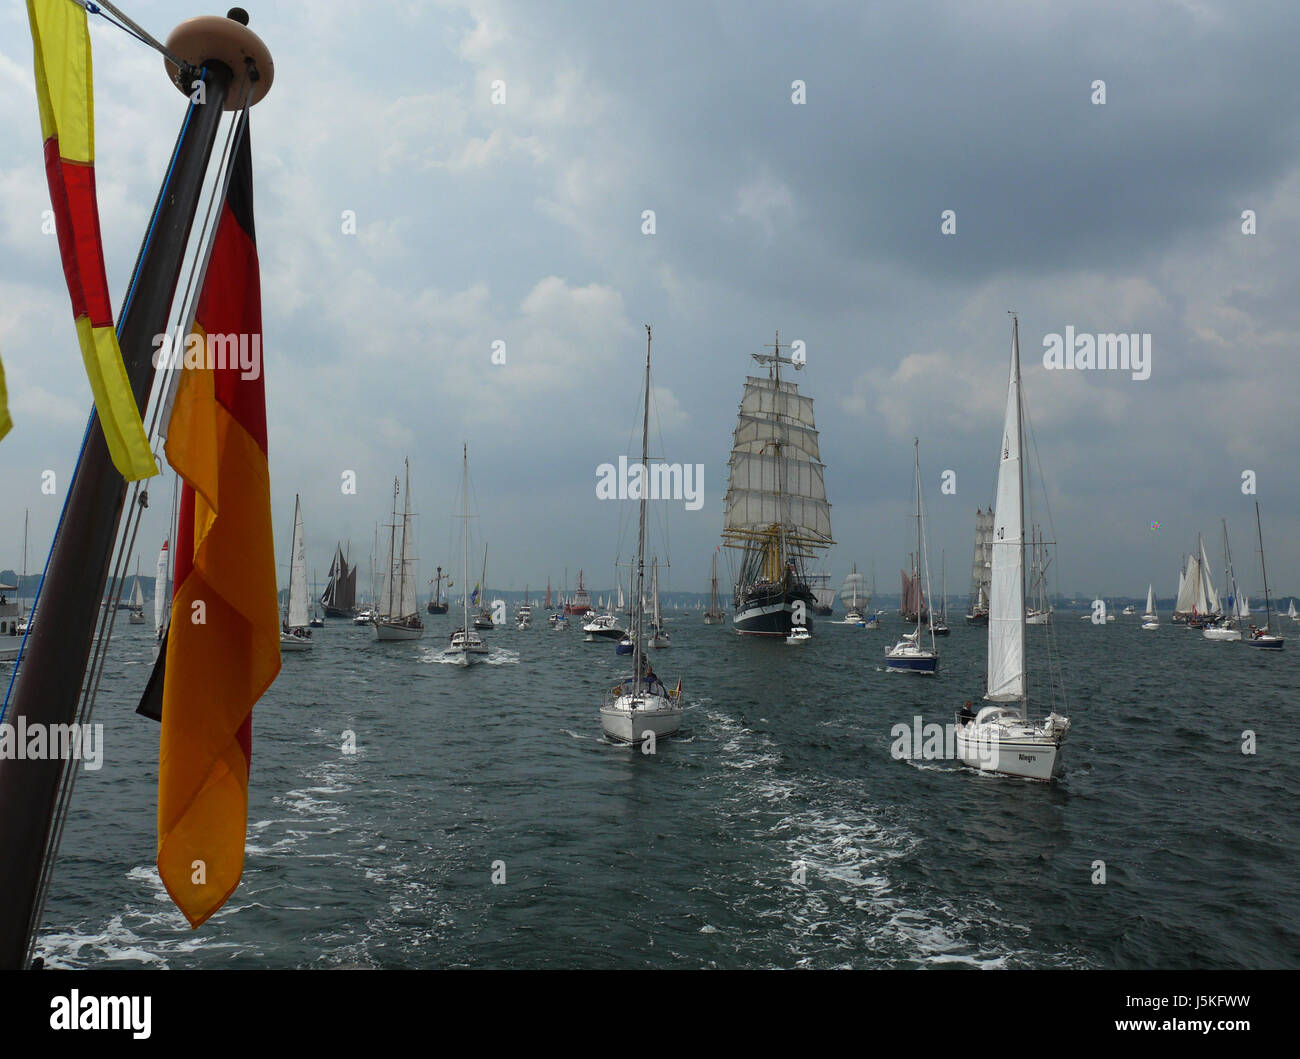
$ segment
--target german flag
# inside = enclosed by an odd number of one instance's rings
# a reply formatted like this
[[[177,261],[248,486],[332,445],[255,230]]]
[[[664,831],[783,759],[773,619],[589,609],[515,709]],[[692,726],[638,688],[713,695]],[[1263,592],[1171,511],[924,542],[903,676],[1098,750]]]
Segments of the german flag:
[[[127,480],[138,480],[158,473],[122,359],[114,324],[106,277],[99,224],[94,165],[92,62],[86,10],[74,3],[49,0],[27,0],[35,53],[34,62],[47,176],[63,268],[72,304],[80,347],[99,419],[113,463]]]
[[[272,532],[261,343],[260,279],[254,231],[251,158],[246,111],[239,119],[238,145],[169,425],[166,455],[183,480],[176,540],[174,596],[163,678],[158,818],[158,869],[166,889],[195,928],[221,907],[238,885],[244,863],[252,708],[280,670],[278,606]],[[208,354],[224,342],[258,350],[256,370]]]

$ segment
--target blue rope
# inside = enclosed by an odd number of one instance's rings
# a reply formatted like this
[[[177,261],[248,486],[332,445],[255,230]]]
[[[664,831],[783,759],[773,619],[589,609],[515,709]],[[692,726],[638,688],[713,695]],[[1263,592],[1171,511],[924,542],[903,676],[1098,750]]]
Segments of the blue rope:
[[[96,414],[93,405],[67,491],[59,520],[28,617],[28,627],[24,634],[0,710],[0,723],[5,717],[20,668],[28,638],[36,617],[39,601],[55,546],[61,533],[69,500],[79,472]],[[143,260],[152,241],[164,199],[173,177],[175,166],[197,104],[191,101],[153,213],[140,256]],[[119,314],[118,333],[120,339],[121,323],[131,306],[140,277],[140,270],[136,269],[124,304]],[[207,72],[204,66],[200,76]]]

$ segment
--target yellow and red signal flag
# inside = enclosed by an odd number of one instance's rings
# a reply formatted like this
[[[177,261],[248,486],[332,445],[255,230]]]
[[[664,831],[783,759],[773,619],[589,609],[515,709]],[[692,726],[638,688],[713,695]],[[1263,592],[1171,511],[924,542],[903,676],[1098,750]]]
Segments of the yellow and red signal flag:
[[[69,0],[28,0],[27,5],[34,46],[35,72],[47,176],[63,268],[72,303],[79,343],[99,418],[112,461],[126,480],[138,480],[158,473],[122,359],[114,325],[105,270],[98,215],[94,163],[92,62],[86,10]]]
[[[163,674],[158,816],[158,869],[165,887],[194,928],[224,905],[242,877],[246,835],[253,707],[280,670],[279,621],[271,514],[264,387],[260,358],[262,332],[259,270],[253,220],[251,156],[246,111],[240,118],[239,140],[169,424],[166,455],[183,481],[176,539],[174,596]],[[218,344],[214,338],[257,350],[257,365],[208,355]]]

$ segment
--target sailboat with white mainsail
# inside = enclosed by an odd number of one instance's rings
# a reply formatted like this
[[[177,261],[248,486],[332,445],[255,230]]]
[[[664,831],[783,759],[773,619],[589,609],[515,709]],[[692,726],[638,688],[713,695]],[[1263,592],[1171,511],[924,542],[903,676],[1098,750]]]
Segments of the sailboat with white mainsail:
[[[416,588],[413,517],[410,507],[409,458],[404,462],[406,483],[401,519],[398,523],[397,499],[401,490],[398,478],[394,478],[394,493],[387,578],[380,581],[380,595],[376,616],[373,623],[377,641],[410,641],[423,637],[424,625],[420,617]]]
[[[994,704],[982,707],[973,719],[958,713],[955,740],[956,757],[965,765],[979,770],[1038,780],[1050,780],[1058,769],[1061,748],[1071,723],[1052,711],[1041,725],[1030,721],[1026,650],[1025,539],[1022,407],[1018,321],[1013,313],[1012,353],[1004,429],[1001,444],[992,543],[986,699]],[[1051,640],[1050,625],[1045,633]]]
[[[1295,600],[1291,599],[1287,613],[1287,617],[1291,618],[1294,621],[1300,621],[1300,613],[1298,613],[1295,604]]]
[[[294,519],[292,533],[290,573],[280,636],[280,652],[308,651],[312,649],[313,643],[309,626],[308,591],[306,579],[305,536],[300,507],[300,498],[296,494]]]
[[[916,629],[905,635],[891,648],[886,648],[886,671],[911,672],[927,675],[935,675],[939,667],[939,655],[935,641],[932,610],[926,602],[929,593],[928,557],[925,551],[925,542],[921,479],[919,468],[919,439],[914,439],[915,471],[915,482],[917,498],[917,544],[911,581],[917,591],[910,601],[910,605],[916,608]],[[928,626],[930,633],[929,648],[922,641],[922,626]],[[921,596],[920,589],[923,572],[925,593]],[[909,598],[904,598],[903,607],[909,606]]]
[[[137,569],[129,599],[129,624],[136,625],[145,625],[144,604],[144,598],[140,583],[139,560],[137,555]]]
[[[743,552],[735,587],[733,625],[740,634],[787,637],[795,624],[805,624],[811,633],[815,599],[806,571],[806,561],[831,545],[830,506],[827,501],[812,399],[799,393],[797,385],[781,378],[782,367],[803,368],[803,361],[782,355],[778,332],[771,353],[752,354],[754,360],[768,369],[767,377],[746,377],[729,463],[723,534],[723,544]]]
[[[646,654],[643,640],[644,608],[638,605],[644,594],[644,562],[647,504],[646,490],[641,490],[639,505],[639,523],[632,619],[632,674],[626,677],[607,694],[599,710],[603,732],[608,739],[624,743],[639,744],[648,737],[656,740],[678,731],[683,714],[680,679],[675,690],[670,691],[654,673]],[[648,419],[650,396],[650,352],[651,330],[647,324],[647,343],[641,467],[648,470]]]
[[[1142,616],[1142,629],[1149,630],[1159,628],[1159,622],[1158,615],[1155,608],[1155,603],[1153,589],[1153,585],[1149,583],[1145,610]]]
[[[462,624],[449,636],[449,645],[443,654],[458,665],[471,666],[490,653],[490,649],[479,635],[471,621],[469,609],[470,602],[468,590],[462,590]],[[463,523],[462,534],[462,584],[468,586],[469,521],[471,517],[469,510],[469,495],[467,443],[463,443],[462,513],[460,517]]]

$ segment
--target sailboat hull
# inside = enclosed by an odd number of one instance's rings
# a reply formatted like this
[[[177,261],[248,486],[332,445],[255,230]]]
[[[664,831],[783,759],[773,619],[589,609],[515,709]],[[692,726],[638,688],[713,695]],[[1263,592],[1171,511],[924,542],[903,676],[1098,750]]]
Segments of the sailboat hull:
[[[443,603],[437,603],[430,601],[426,607],[427,613],[434,614],[446,614],[449,610],[449,604]]]
[[[374,625],[377,641],[408,641],[422,638],[424,630],[423,625],[414,626],[402,621],[375,620]]]
[[[1261,637],[1247,639],[1245,642],[1250,646],[1258,649],[1269,650],[1283,650],[1284,638],[1276,636],[1266,635]]]
[[[1005,738],[998,740],[991,753],[989,742],[981,743],[976,735],[967,735],[965,729],[958,729],[955,740],[956,758],[964,765],[982,772],[1046,782],[1054,777],[1059,767],[1061,744],[1049,740]]]
[[[313,649],[313,643],[311,640],[282,633],[280,640],[280,649],[282,654],[286,653],[305,652]]]
[[[779,589],[754,590],[737,603],[733,621],[736,631],[744,635],[755,635],[787,637],[795,626],[793,615],[797,603],[802,603],[804,610],[804,624],[811,633],[813,626],[811,601],[801,593]]]
[[[649,732],[657,739],[671,735],[678,731],[682,717],[682,708],[668,699],[658,695],[633,697],[626,695],[617,698],[614,703],[600,708],[602,728],[606,737],[612,741],[633,744],[641,744]]]
[[[939,666],[939,660],[936,655],[904,655],[892,657],[887,656],[885,667],[887,671],[904,672],[910,672],[931,675],[936,674]]]

